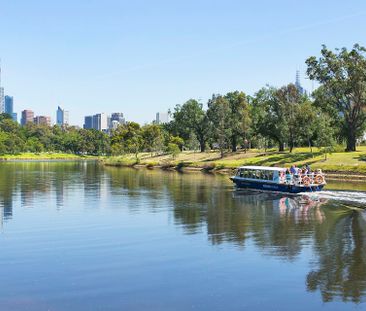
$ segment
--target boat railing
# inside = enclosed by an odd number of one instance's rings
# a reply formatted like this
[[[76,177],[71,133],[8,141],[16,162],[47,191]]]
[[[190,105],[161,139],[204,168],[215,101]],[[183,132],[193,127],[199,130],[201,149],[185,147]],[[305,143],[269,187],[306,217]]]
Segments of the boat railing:
[[[303,174],[285,174],[280,178],[280,182],[286,184],[297,185],[301,186],[320,185],[325,184],[325,175],[321,172],[309,172],[311,173]]]

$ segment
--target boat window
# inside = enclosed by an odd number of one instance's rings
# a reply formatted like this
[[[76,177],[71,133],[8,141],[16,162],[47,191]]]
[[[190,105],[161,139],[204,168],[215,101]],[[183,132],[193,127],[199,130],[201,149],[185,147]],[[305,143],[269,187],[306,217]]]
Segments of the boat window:
[[[268,171],[268,180],[273,180],[273,175],[274,177],[273,171]]]

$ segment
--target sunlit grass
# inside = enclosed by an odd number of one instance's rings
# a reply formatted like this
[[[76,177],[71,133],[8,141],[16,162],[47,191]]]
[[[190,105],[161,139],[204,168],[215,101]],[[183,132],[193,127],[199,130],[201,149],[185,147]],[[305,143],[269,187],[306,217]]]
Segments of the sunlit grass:
[[[79,159],[94,158],[89,156],[84,156],[66,153],[19,153],[21,154],[11,155],[6,155],[0,156],[0,159],[7,160],[68,160]]]
[[[313,168],[320,168],[326,171],[332,171],[353,172],[366,173],[366,146],[360,146],[357,152],[335,152],[327,155],[326,159],[324,154],[317,148],[313,148],[311,153],[309,147],[295,148],[291,154],[287,151],[283,152],[277,152],[273,150],[266,151],[253,149],[247,152],[241,151],[234,153],[226,153],[222,159],[218,151],[211,151],[202,153],[191,151],[185,151],[181,153],[174,159],[169,154],[157,155],[152,155],[149,153],[141,153],[137,156],[140,160],[136,161],[135,155],[126,155],[118,157],[110,157],[105,159],[104,162],[109,165],[124,166],[131,166],[137,164],[145,165],[149,167],[158,166],[163,166],[196,167],[200,167],[209,170],[232,169],[244,165],[276,166],[283,167],[289,167],[294,164],[301,166],[308,164]],[[338,147],[337,150],[342,150],[342,147]]]

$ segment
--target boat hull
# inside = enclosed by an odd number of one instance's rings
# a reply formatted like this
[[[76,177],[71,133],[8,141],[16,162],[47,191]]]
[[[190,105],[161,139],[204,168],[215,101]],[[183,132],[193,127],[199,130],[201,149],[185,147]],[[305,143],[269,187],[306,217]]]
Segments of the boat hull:
[[[247,180],[239,178],[233,177],[232,180],[236,185],[237,188],[246,189],[251,189],[265,191],[275,191],[289,193],[313,192],[322,191],[324,184],[304,186],[300,186],[288,184],[281,184],[268,182],[254,181]]]

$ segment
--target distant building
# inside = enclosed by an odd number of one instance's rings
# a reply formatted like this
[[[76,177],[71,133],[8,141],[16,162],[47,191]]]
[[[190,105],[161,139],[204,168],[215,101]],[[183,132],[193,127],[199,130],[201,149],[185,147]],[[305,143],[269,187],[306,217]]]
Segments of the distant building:
[[[107,115],[104,113],[100,113],[93,116],[93,128],[100,131],[104,131],[108,130],[108,126]]]
[[[307,93],[306,92],[305,89],[301,86],[300,77],[300,73],[298,69],[296,72],[296,76],[295,85],[299,92],[299,93],[303,95]]]
[[[5,113],[5,105],[4,92],[4,88],[0,86],[0,113]]]
[[[22,113],[21,121],[21,125],[26,125],[28,123],[33,123],[34,121],[34,112],[31,110],[23,110]]]
[[[12,115],[13,111],[13,97],[9,96],[6,95],[5,98],[5,108],[4,112],[10,115]]]
[[[108,129],[108,119],[106,114],[104,113],[100,113],[92,116],[85,116],[84,121],[84,129],[95,129],[101,131],[107,131]]]
[[[115,129],[120,125],[122,125],[126,123],[125,120],[123,113],[112,113],[108,121],[108,125],[109,129]]]
[[[17,121],[17,113],[14,113],[13,97],[11,96],[7,96],[6,94],[5,99],[5,110],[4,112],[10,115],[14,121]]]
[[[63,109],[59,106],[56,112],[56,124],[60,126],[69,125],[69,111],[67,111]]]
[[[34,118],[34,123],[38,125],[45,125],[50,126],[51,124],[51,118],[48,116],[37,116],[35,117]]]
[[[171,122],[170,121],[170,114],[168,113],[157,112],[156,115],[155,123],[158,124],[162,124]]]
[[[93,116],[85,116],[84,119],[84,124],[83,128],[86,129],[92,129],[93,127]]]
[[[1,85],[1,63],[0,65],[0,113],[5,113],[5,104],[4,93],[4,89]]]

